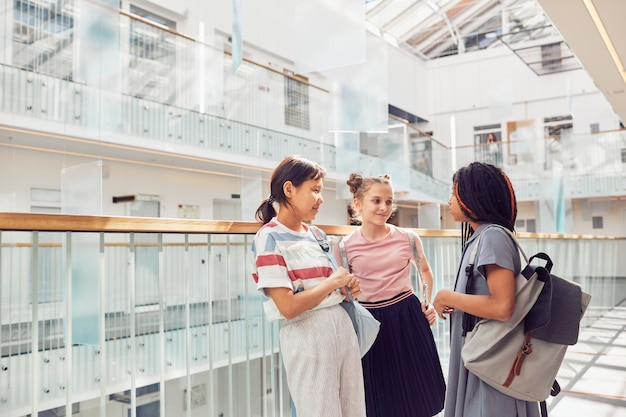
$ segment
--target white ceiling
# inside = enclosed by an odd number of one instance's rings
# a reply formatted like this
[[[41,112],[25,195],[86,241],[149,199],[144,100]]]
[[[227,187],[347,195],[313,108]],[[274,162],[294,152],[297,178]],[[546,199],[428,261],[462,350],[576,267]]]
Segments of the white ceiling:
[[[475,50],[507,46],[513,51],[538,75],[576,69],[584,67],[611,104],[622,121],[626,123],[626,78],[623,74],[626,61],[626,0],[366,0],[368,28],[424,60],[430,60],[451,55],[470,53]],[[585,3],[594,5],[622,62],[620,69],[609,54],[607,47],[591,17]],[[558,66],[541,65],[542,46],[557,46]]]
[[[626,1],[620,0],[589,0],[595,7],[622,63],[621,72],[611,57],[607,48],[596,26],[592,20],[583,0],[537,0],[583,66],[590,75],[599,89],[603,92],[622,122],[626,123],[626,84],[623,66],[626,62]]]

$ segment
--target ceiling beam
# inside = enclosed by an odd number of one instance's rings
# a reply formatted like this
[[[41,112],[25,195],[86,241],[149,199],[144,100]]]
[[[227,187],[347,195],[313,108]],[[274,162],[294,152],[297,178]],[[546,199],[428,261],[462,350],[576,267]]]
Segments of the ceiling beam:
[[[498,0],[484,0],[480,1],[476,1],[459,13],[458,13],[454,20],[456,26],[460,28],[463,34],[470,33],[494,15],[496,11],[500,11],[502,6]],[[421,51],[426,55],[432,58],[437,56],[442,52],[449,48],[454,44],[452,38],[445,39],[445,31],[441,30],[431,36],[431,45],[443,37],[444,41],[427,48],[421,48]],[[459,44],[464,40],[460,35]],[[428,39],[423,44],[428,46]]]

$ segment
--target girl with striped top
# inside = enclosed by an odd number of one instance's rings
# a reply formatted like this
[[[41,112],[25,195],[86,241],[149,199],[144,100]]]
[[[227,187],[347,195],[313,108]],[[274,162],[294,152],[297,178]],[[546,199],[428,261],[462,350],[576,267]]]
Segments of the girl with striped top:
[[[347,313],[339,304],[346,296],[344,288],[348,287],[355,298],[361,294],[359,281],[344,268],[333,269],[331,262],[318,243],[307,223],[315,218],[323,201],[322,193],[325,170],[316,163],[303,158],[290,156],[284,159],[275,169],[270,180],[270,194],[257,209],[256,218],[263,224],[253,240],[255,263],[253,274],[258,290],[271,299],[284,319],[280,323],[279,338],[289,389],[299,417],[365,417],[364,389],[359,347],[352,323]]]

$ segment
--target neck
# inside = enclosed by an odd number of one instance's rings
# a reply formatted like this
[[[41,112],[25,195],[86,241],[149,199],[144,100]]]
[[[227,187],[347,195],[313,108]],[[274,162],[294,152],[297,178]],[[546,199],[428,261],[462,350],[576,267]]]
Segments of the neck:
[[[474,221],[469,221],[467,222],[471,227],[475,232],[482,223],[472,222]]]
[[[301,219],[299,219],[287,211],[289,209],[283,209],[277,214],[277,219],[281,224],[290,229],[297,232],[303,232],[306,230],[302,223]],[[281,217],[281,213],[285,213],[282,215]]]
[[[386,237],[389,232],[390,228],[388,224],[381,225],[365,224],[361,226],[360,232],[362,236],[368,240],[375,241],[381,240]]]

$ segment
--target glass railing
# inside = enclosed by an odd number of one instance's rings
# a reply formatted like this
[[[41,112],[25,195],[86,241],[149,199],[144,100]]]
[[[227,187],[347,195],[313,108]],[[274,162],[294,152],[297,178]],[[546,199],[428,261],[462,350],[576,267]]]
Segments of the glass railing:
[[[232,416],[241,415],[290,416],[289,395],[281,364],[277,323],[268,323],[263,316],[260,296],[251,277],[251,240],[259,225],[255,223],[194,220],[0,213],[0,416],[21,416],[47,410],[79,411],[101,416],[138,415],[164,416],[201,414]],[[585,236],[520,234],[519,241],[529,256],[540,250],[551,254],[554,274],[577,282],[594,297],[582,324],[587,326],[626,297],[625,261],[618,256],[626,250],[626,239],[596,238]],[[419,230],[435,279],[434,290],[453,287],[461,250],[458,231]],[[448,361],[449,325],[438,319],[432,329],[444,368]],[[353,227],[321,225],[334,242]],[[95,237],[93,246],[79,244],[87,236]]]
[[[498,143],[498,158],[494,159],[486,145],[449,149],[402,120],[390,119],[387,133],[352,133],[356,147],[344,147],[329,126],[332,93],[303,79],[247,60],[233,73],[231,56],[223,50],[116,9],[111,10],[96,2],[82,1],[80,5],[97,14],[77,16],[69,3],[61,8],[43,3],[3,1],[0,6],[6,16],[13,16],[13,25],[2,29],[11,46],[0,59],[0,113],[11,114],[10,125],[30,131],[36,118],[39,128],[54,134],[75,136],[98,141],[120,141],[128,145],[148,146],[145,139],[184,145],[173,152],[192,152],[195,147],[210,150],[212,157],[236,162],[242,155],[276,162],[288,154],[300,154],[324,164],[332,175],[344,175],[343,161],[350,161],[349,171],[378,174],[390,170],[398,187],[421,192],[414,198],[447,202],[451,174],[456,168],[476,160],[498,163],[511,176],[520,201],[537,200],[546,184],[562,181],[564,198],[584,198],[623,195],[626,191],[623,168],[626,140],[625,131],[508,141]],[[108,30],[109,38],[99,38],[75,25],[78,18]],[[113,34],[118,43],[108,42]]]
[[[518,200],[531,201],[541,198],[543,192],[553,196],[554,184],[563,183],[563,198],[583,198],[623,196],[626,192],[626,130],[621,130],[590,134],[569,134],[556,137],[498,143],[499,164],[513,180]],[[457,166],[462,166],[474,160],[490,162],[492,158],[487,144],[460,148],[452,151],[457,159]]]

